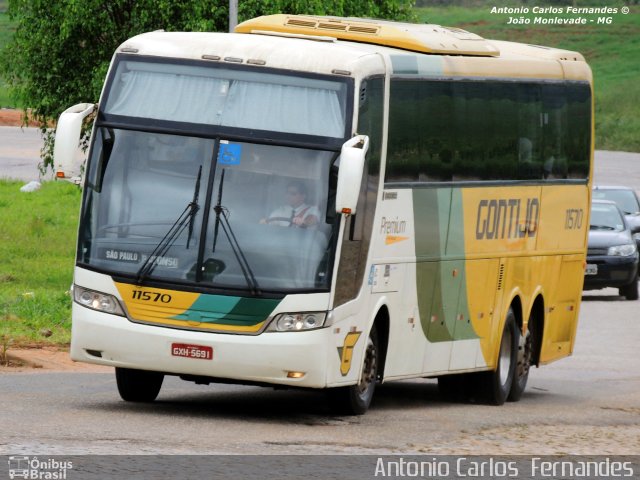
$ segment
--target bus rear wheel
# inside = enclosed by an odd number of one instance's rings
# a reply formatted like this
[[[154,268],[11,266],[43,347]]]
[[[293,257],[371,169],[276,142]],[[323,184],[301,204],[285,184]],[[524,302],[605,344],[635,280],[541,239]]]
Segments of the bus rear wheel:
[[[137,402],[152,402],[157,398],[163,382],[164,374],[157,372],[139,370],[116,367],[116,381],[119,393],[122,399],[126,401]]]
[[[517,347],[518,349],[516,359],[513,382],[507,400],[510,401],[519,401],[525,390],[529,374],[533,356],[533,342],[534,334],[533,329],[535,324],[530,320],[526,333],[522,335],[521,330],[516,327]]]
[[[490,372],[485,373],[484,385],[487,398],[490,404],[499,405],[504,404],[510,393],[514,380],[517,357],[518,337],[517,332],[518,328],[513,310],[510,308],[507,314],[505,324],[501,338],[498,362],[495,370]]]
[[[333,411],[339,414],[346,415],[363,415],[368,409],[372,401],[377,380],[379,357],[378,338],[376,329],[374,325],[371,330],[368,337],[361,376],[359,383],[353,386],[333,388],[328,391],[330,403]]]

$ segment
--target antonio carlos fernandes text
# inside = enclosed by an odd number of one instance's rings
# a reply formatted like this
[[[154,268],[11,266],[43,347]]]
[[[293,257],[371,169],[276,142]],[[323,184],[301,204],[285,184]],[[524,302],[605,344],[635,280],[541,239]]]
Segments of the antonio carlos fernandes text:
[[[511,478],[523,475],[535,478],[566,478],[633,477],[635,473],[631,462],[625,461],[617,461],[606,458],[599,460],[551,460],[533,456],[529,462],[512,460],[498,460],[491,458],[484,460],[475,460],[464,457],[448,460],[433,458],[429,460],[411,461],[401,457],[396,460],[386,460],[378,457],[374,477],[452,478],[470,477],[474,478],[497,477]]]

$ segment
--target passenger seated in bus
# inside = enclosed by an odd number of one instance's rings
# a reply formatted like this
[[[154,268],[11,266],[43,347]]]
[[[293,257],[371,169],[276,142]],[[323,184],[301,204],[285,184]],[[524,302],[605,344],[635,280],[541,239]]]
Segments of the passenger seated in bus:
[[[534,151],[533,146],[533,142],[529,139],[525,137],[520,137],[518,143],[518,166],[516,176],[521,180],[535,180],[545,178],[543,170],[543,166],[540,160],[538,152]],[[507,160],[506,164],[510,164]]]
[[[522,164],[531,163],[532,159],[532,153],[533,145],[531,140],[525,137],[520,137],[518,143],[518,153],[519,163]]]
[[[543,178],[567,179],[567,168],[566,159],[558,155],[551,146],[547,146],[545,149],[543,169]]]
[[[320,213],[317,207],[306,203],[307,199],[307,190],[303,182],[295,181],[288,184],[286,190],[286,204],[279,207],[272,211],[269,216],[260,220],[260,223],[289,227],[291,226],[304,228],[317,225],[320,217]]]

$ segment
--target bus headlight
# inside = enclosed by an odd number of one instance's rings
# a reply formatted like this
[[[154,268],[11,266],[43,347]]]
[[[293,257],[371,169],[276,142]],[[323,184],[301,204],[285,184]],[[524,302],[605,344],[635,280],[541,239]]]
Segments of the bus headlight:
[[[300,331],[311,330],[323,327],[326,319],[326,312],[306,312],[304,313],[285,313],[277,315],[271,322],[267,330],[281,332]]]
[[[117,299],[111,295],[98,292],[74,285],[73,291],[74,299],[77,303],[88,308],[107,313],[124,316],[124,312]]]
[[[613,246],[608,249],[608,255],[613,256],[630,256],[636,253],[636,244],[626,244],[624,245]]]

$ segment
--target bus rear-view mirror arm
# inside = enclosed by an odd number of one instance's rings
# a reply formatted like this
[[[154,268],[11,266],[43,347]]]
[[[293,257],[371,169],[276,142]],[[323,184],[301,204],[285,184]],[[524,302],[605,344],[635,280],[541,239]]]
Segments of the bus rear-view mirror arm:
[[[75,166],[75,159],[80,140],[81,129],[84,119],[94,111],[96,105],[91,103],[80,103],[64,111],[59,117],[56,129],[54,149],[54,166],[56,178],[65,179],[79,183],[80,178],[78,169]]]
[[[369,146],[369,137],[365,135],[357,135],[343,144],[341,151],[336,194],[336,212],[340,214],[351,215],[356,213],[356,208],[359,196],[366,154]]]

